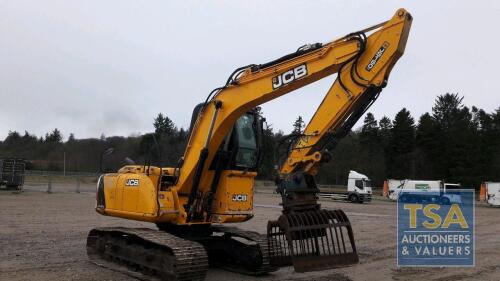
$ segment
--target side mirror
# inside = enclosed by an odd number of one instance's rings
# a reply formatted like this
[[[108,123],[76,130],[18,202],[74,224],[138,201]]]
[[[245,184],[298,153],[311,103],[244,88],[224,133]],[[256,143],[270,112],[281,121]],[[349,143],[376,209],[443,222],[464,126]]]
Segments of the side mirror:
[[[125,157],[125,161],[127,165],[135,165],[136,163],[135,161],[128,157]]]
[[[105,156],[109,156],[113,154],[114,152],[114,148],[112,147],[108,147],[110,148],[105,149],[101,152],[100,157],[99,171],[102,173],[104,172],[103,168],[103,164],[104,158]]]

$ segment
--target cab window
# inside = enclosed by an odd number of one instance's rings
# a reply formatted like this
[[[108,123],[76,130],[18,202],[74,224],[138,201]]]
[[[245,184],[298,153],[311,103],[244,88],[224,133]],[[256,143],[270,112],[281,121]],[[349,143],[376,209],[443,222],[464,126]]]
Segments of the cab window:
[[[363,186],[363,181],[361,180],[355,180],[355,186],[360,189],[361,189],[365,188]]]
[[[239,118],[235,125],[235,131],[237,138],[237,150],[235,160],[235,165],[239,167],[248,168],[255,168],[257,163],[258,151],[255,134],[254,127],[254,116],[250,114],[246,114]]]

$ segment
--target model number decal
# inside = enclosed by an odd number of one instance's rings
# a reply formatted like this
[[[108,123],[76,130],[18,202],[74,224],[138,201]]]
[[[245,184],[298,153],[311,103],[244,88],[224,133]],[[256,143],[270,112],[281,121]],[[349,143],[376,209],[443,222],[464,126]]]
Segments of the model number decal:
[[[139,186],[139,179],[127,179],[125,185],[126,186]]]
[[[234,194],[232,198],[232,201],[237,202],[246,202],[247,200],[247,195],[245,194]]]
[[[382,56],[386,50],[388,48],[389,44],[388,42],[384,42],[380,48],[376,53],[369,63],[366,67],[366,71],[371,71],[378,61]]]
[[[306,64],[302,64],[281,74],[277,76],[272,78],[272,84],[273,90],[274,90],[290,83],[294,81],[307,75],[307,68]]]

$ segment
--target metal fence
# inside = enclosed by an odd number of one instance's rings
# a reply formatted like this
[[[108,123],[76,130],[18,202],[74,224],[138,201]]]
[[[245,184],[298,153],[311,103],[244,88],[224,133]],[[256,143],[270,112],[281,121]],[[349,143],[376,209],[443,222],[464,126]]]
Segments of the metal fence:
[[[31,191],[35,191],[51,193],[68,193],[95,192],[96,183],[101,173],[81,172],[68,172],[54,171],[32,170],[26,170],[24,174],[24,185],[19,187],[13,192]]]
[[[81,177],[99,177],[101,173],[93,172],[72,172],[68,171],[64,172],[60,171],[54,171],[34,170],[26,170],[25,173],[26,176],[61,176],[66,177],[64,176],[72,177],[76,177],[74,176]]]

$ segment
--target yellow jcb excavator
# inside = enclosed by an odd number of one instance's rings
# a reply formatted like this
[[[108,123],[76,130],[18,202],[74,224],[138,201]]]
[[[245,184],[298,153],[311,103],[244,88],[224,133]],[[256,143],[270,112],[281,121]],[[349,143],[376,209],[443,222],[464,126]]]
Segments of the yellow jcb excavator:
[[[112,260],[145,273],[156,275],[165,280],[204,280],[209,264],[246,274],[259,275],[274,271],[278,266],[293,265],[298,272],[326,269],[358,262],[358,256],[350,223],[343,210],[323,210],[317,202],[315,178],[320,164],[331,159],[330,153],[378,96],[387,83],[389,74],[404,51],[412,20],[411,14],[400,8],[390,20],[324,44],[318,43],[302,46],[297,51],[265,64],[253,64],[236,69],[223,86],[215,89],[193,112],[189,140],[184,154],[176,167],[157,167],[149,164],[124,166],[118,172],[102,175],[97,184],[97,212],[104,215],[155,223],[159,229],[111,227],[91,229],[87,241],[88,256],[93,260]],[[261,158],[262,120],[255,108],[262,104],[334,73],[338,76],[303,133],[288,137],[288,153],[278,167],[277,190],[282,196],[282,215],[275,221],[268,221],[267,236],[225,225],[247,221],[253,217],[253,188]]]

